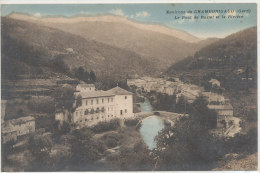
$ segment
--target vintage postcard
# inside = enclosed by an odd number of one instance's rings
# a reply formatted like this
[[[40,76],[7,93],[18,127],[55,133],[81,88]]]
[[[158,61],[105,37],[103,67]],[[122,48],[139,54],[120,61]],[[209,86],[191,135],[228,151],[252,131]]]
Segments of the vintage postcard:
[[[1,3],[1,172],[30,172],[119,171],[258,171],[257,75],[257,2],[240,3],[123,3],[33,4]]]

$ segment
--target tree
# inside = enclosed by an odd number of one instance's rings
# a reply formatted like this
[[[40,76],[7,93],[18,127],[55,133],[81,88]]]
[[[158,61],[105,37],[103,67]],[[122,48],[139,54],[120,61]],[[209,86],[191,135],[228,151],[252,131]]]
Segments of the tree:
[[[75,77],[81,80],[85,79],[84,78],[84,73],[85,71],[83,67],[80,67],[76,69],[75,72]]]
[[[33,157],[33,163],[29,169],[31,171],[48,171],[52,170],[52,163],[48,161],[50,161],[50,154],[53,143],[52,139],[49,134],[45,136],[38,134],[34,134],[36,135],[31,135],[29,138],[29,142],[28,149],[31,153]]]
[[[82,99],[81,95],[78,95],[76,101],[76,107],[78,107],[82,106]]]
[[[70,73],[70,70],[68,66],[64,61],[64,59],[63,55],[59,55],[54,59],[52,60],[51,64],[53,69],[58,72],[66,74]]]
[[[84,171],[93,170],[97,169],[95,165],[96,161],[101,157],[100,151],[104,150],[104,146],[100,143],[96,142],[93,138],[93,134],[90,131],[86,130],[77,130],[73,132],[73,136],[75,136],[76,137],[72,144],[72,154],[70,160],[71,166],[70,164],[70,169],[74,171]]]
[[[54,95],[56,106],[56,108],[60,108],[62,109],[64,108],[70,111],[72,109],[74,101],[74,89],[72,87],[66,86],[62,86],[64,87],[60,87],[56,89],[55,88]]]
[[[91,82],[95,82],[96,80],[96,76],[94,72],[94,71],[91,70],[90,73],[90,80]]]
[[[206,99],[202,96],[199,96],[199,97],[195,99],[192,105],[192,109],[189,113],[192,118],[199,123],[201,127],[208,129],[212,129],[216,127],[217,123],[217,114],[215,111],[208,109],[207,104],[208,106],[208,103]]]
[[[220,155],[219,151],[221,146],[214,139],[205,129],[200,126],[199,122],[190,117],[182,117],[179,121],[175,122],[175,127],[168,126],[159,133],[156,138],[157,143],[156,156],[158,157],[157,162],[157,170],[164,171],[169,171],[167,170],[176,171],[180,170],[182,171],[189,170],[189,171],[198,169],[200,170],[204,169],[200,165],[207,165],[208,161],[216,160]]]
[[[185,99],[183,95],[179,98],[179,99],[177,103],[176,104],[176,112],[181,113],[187,113],[186,107],[187,109],[187,104]]]
[[[85,82],[88,82],[90,79],[90,75],[88,71],[86,71],[85,70],[84,75],[83,77]]]

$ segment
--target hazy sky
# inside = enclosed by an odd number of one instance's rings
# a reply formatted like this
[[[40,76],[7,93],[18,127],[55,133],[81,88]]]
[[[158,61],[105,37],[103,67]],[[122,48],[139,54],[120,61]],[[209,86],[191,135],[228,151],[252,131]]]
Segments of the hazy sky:
[[[92,5],[85,4],[49,5],[37,4],[39,5],[2,5],[1,10],[3,17],[13,12],[26,13],[38,17],[50,16],[55,15],[55,16],[59,15],[69,17],[77,15],[104,15],[109,14],[125,16],[134,21],[155,23],[182,30],[201,38],[212,37],[223,37],[237,31],[253,26],[257,26],[257,21],[256,4],[247,4],[238,3],[234,4],[114,4]],[[198,13],[198,10],[219,10],[209,13]],[[201,19],[201,16],[208,17],[213,16],[213,19]],[[198,19],[194,19],[194,16],[198,16]],[[243,16],[243,18],[236,18],[239,16]],[[225,10],[230,10],[229,12],[225,12]],[[183,15],[186,19],[182,19]],[[168,10],[170,13],[166,14]],[[192,13],[188,13],[189,10]],[[174,18],[181,17],[178,19]],[[228,18],[229,16],[233,18]]]

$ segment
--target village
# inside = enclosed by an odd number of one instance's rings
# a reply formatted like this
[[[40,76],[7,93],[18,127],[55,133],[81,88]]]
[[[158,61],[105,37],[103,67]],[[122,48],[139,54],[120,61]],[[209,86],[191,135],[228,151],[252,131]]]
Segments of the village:
[[[108,122],[114,119],[119,119],[123,120],[136,118],[142,114],[138,113],[133,113],[133,93],[123,89],[118,86],[107,91],[97,90],[96,89],[94,84],[85,84],[83,82],[77,85],[74,93],[75,99],[73,106],[76,109],[70,114],[69,110],[61,109],[55,109],[55,119],[61,123],[66,122],[74,124],[75,128],[89,127],[97,125],[100,122]],[[177,103],[180,97],[184,97],[188,103],[192,103],[195,99],[201,95],[207,99],[209,109],[217,112],[217,127],[222,135],[233,136],[241,130],[240,125],[240,119],[233,116],[233,108],[230,103],[229,99],[220,94],[212,92],[205,92],[203,87],[201,87],[191,84],[184,83],[177,78],[170,81],[162,78],[143,77],[138,79],[128,79],[127,84],[129,87],[134,86],[147,92],[156,92],[166,94],[170,96],[175,94]],[[6,101],[2,101],[2,139],[3,143],[10,141],[16,141],[19,137],[33,133],[37,130],[35,126],[35,118],[31,116],[27,116],[16,119],[4,121]],[[213,87],[221,87],[220,82],[214,78],[209,81]],[[80,98],[80,103],[77,103],[78,98]]]
[[[176,77],[170,80],[159,78],[144,77],[137,79],[131,79],[127,80],[127,86],[135,86],[136,88],[146,92],[155,92],[169,95],[170,96],[175,94],[177,103],[182,96],[188,103],[193,103],[195,99],[201,95],[208,101],[208,109],[216,111],[217,115],[217,129],[214,130],[219,134],[227,136],[233,136],[238,133],[241,129],[240,124],[241,123],[240,118],[234,117],[233,108],[231,104],[229,99],[222,94],[217,93],[213,92],[206,92],[203,87],[198,86],[193,84],[188,84],[181,81]],[[219,81],[215,79],[211,79],[207,82],[209,82],[212,88],[221,88],[221,85]]]

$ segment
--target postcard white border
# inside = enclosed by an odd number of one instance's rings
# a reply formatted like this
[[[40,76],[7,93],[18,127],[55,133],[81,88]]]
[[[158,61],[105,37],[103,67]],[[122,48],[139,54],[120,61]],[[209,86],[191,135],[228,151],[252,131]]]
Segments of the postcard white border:
[[[259,45],[260,38],[259,40],[260,28],[259,30],[260,24],[259,26],[260,20],[260,16],[259,12],[260,8],[259,6],[260,2],[259,0],[0,0],[0,16],[1,14],[1,5],[4,4],[149,4],[154,3],[152,4],[173,3],[207,3],[211,4],[218,3],[256,3],[257,5],[257,60],[258,58],[257,65],[258,69],[257,73],[258,79],[257,83],[258,105],[258,171],[204,171],[202,172],[208,173],[213,173],[211,172],[218,173],[230,172],[234,173],[257,172],[259,171],[260,164],[259,159],[260,161],[260,155],[259,153],[260,145],[259,141],[260,137],[260,130],[259,126],[260,122],[259,112],[260,108],[260,95],[259,91],[260,79],[260,72],[259,47],[260,43]],[[170,172],[186,173],[195,172],[200,172],[202,171],[167,171]],[[2,162],[0,162],[0,169],[1,171],[1,166]],[[117,173],[127,173],[121,171]],[[1,65],[0,67],[0,75],[1,73]],[[1,23],[1,17],[0,19],[0,25]],[[1,38],[1,33],[0,35],[0,40]],[[0,48],[0,53],[1,51],[1,46]],[[1,58],[1,53],[0,55],[0,60]],[[1,147],[0,149],[0,154],[1,152]],[[0,83],[1,85],[1,81],[0,79]],[[0,88],[1,90],[1,86],[0,84]],[[157,173],[157,170],[156,172],[153,173]],[[64,172],[67,173],[69,172]]]

